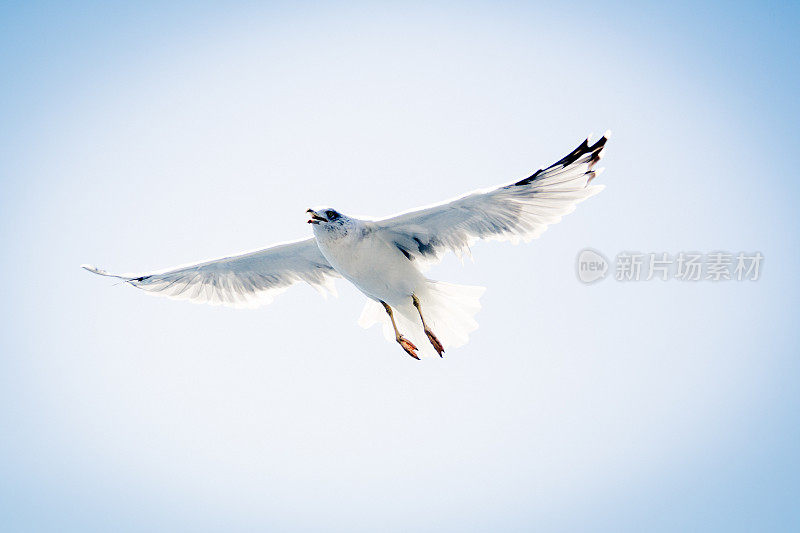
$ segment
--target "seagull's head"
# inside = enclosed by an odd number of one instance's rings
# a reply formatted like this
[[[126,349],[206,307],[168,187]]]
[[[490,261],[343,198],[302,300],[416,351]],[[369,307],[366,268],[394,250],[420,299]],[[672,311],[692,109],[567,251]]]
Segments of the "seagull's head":
[[[354,220],[330,207],[325,207],[314,209],[308,209],[309,218],[308,223],[313,225],[315,235],[323,232],[330,235],[339,235],[343,236],[347,234],[354,223]]]

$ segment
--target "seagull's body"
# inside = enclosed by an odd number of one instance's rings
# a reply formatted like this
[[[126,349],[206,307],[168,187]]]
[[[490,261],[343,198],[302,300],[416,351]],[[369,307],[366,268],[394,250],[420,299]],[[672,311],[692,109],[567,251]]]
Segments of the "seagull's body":
[[[83,267],[97,274],[120,278],[132,285],[152,293],[210,303],[236,306],[266,303],[276,293],[299,281],[304,281],[317,288],[333,290],[332,280],[339,276],[349,281],[370,299],[359,322],[364,327],[383,321],[386,337],[395,339],[410,356],[418,358],[419,353],[443,353],[444,349],[463,345],[477,325],[473,317],[480,308],[479,300],[484,288],[453,285],[428,279],[423,273],[424,267],[447,251],[463,253],[478,239],[525,241],[538,237],[549,225],[573,210],[577,203],[599,192],[603,187],[589,183],[600,171],[592,169],[599,160],[608,137],[608,133],[590,147],[588,139],[564,158],[520,181],[483,191],[476,191],[457,199],[384,219],[372,220],[349,217],[331,208],[309,209],[314,238],[271,246],[262,250],[142,275],[113,275],[88,265]]]
[[[318,246],[322,254],[332,267],[344,278],[349,281],[368,297],[377,301],[383,301],[393,306],[399,305],[412,294],[420,291],[426,280],[423,274],[412,261],[408,260],[398,248],[383,238],[374,225],[368,221],[348,218],[345,223],[348,230],[344,231],[331,223],[314,225],[314,235]]]

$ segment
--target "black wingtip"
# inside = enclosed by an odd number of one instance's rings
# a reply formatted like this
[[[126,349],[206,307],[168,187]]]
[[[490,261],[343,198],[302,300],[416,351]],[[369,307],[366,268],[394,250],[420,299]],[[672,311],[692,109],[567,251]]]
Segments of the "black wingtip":
[[[585,155],[592,154],[589,162],[590,168],[599,161],[601,153],[610,136],[610,131],[607,130],[602,137],[590,146],[588,137],[574,150],[555,163],[549,166],[544,169],[540,169],[530,176],[513,184],[512,186],[518,186],[527,185],[533,182],[541,173],[559,166],[567,167]]]

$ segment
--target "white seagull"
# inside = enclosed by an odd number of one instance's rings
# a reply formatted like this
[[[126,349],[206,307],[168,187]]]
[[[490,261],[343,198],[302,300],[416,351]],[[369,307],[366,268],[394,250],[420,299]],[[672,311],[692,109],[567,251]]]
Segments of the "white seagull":
[[[411,357],[438,354],[467,342],[469,333],[478,327],[474,316],[480,308],[479,300],[485,288],[455,285],[429,279],[423,275],[424,268],[450,250],[461,256],[480,238],[525,243],[541,235],[547,227],[575,209],[576,204],[601,191],[604,186],[589,184],[603,169],[595,169],[610,133],[606,134],[591,146],[589,138],[559,161],[519,181],[490,189],[475,191],[456,199],[382,219],[355,218],[329,208],[308,209],[314,237],[242,254],[145,274],[114,275],[90,265],[81,266],[96,274],[114,277],[153,294],[214,304],[251,307],[270,302],[273,295],[302,280],[323,292],[334,293],[333,278],[344,277],[369,298],[358,324],[366,328],[382,321],[387,339],[396,341]]]

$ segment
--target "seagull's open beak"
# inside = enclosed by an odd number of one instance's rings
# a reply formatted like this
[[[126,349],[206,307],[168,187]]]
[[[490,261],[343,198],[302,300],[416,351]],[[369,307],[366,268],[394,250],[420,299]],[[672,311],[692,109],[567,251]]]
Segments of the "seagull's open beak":
[[[307,213],[310,213],[310,218],[307,222],[310,224],[318,224],[321,222],[327,222],[327,219],[324,218],[319,216],[314,210],[308,208]]]

